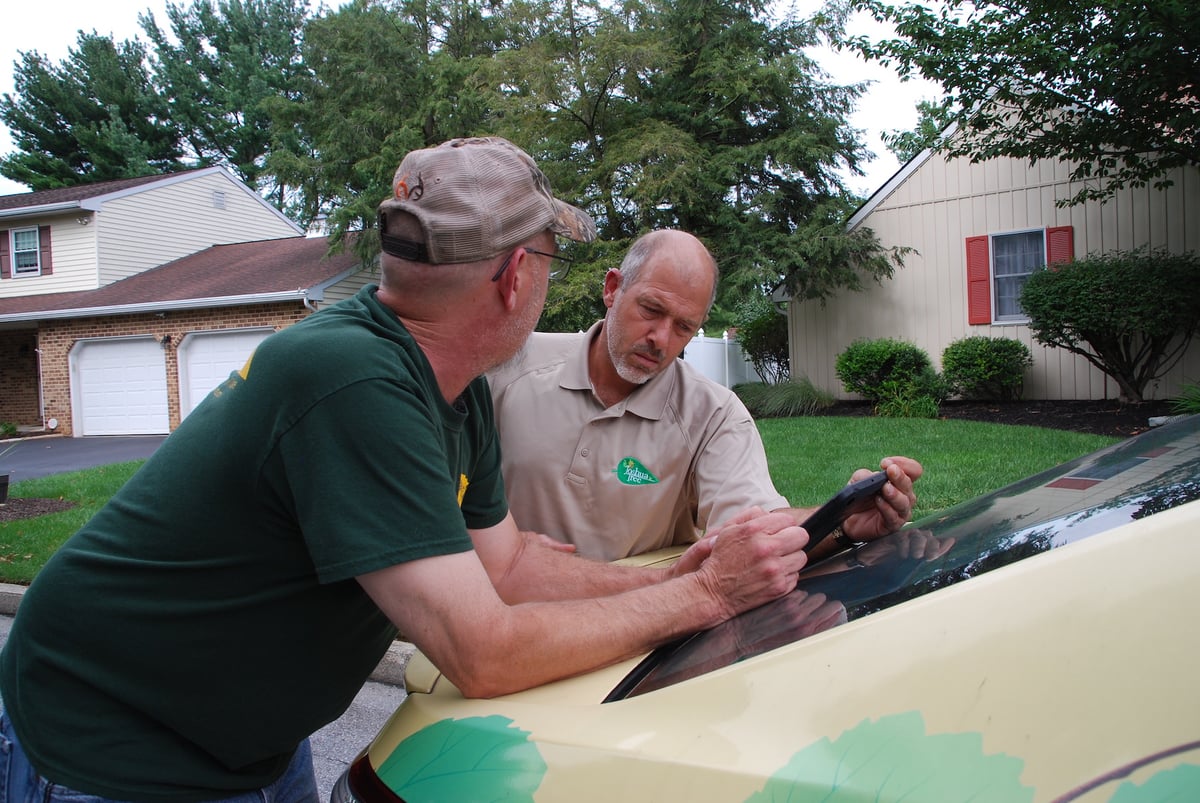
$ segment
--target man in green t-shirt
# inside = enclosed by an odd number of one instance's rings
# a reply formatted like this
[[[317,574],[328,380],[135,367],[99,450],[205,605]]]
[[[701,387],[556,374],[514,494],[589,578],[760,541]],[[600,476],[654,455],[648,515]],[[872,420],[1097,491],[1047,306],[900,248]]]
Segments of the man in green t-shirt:
[[[587,242],[596,232],[588,215],[552,197],[548,182],[529,156],[503,139],[466,139],[408,154],[394,176],[394,195],[380,205],[381,282],[266,339],[244,368],[212,392],[108,504],[52,557],[26,593],[1,658],[0,781],[12,799],[69,800],[84,794],[110,800],[194,802],[257,795],[282,802],[316,800],[307,736],[342,713],[400,628],[467,696],[501,695],[621,660],[780,596],[795,587],[807,537],[787,515],[748,511],[665,571],[613,566],[530,545],[508,512],[485,372],[513,356],[531,332],[542,308],[556,255],[556,235]]]

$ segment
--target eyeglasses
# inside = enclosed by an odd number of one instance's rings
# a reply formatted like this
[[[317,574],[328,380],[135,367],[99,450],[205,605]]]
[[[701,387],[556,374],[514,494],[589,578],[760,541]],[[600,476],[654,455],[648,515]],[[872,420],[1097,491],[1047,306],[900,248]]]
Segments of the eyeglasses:
[[[548,276],[551,281],[557,281],[566,277],[570,270],[573,260],[567,257],[538,250],[527,247],[522,247],[525,252],[545,256],[553,260],[558,260],[563,264],[556,268],[552,266]],[[505,259],[498,270],[493,276],[491,281],[498,281],[510,264],[512,257],[511,251],[509,256]]]

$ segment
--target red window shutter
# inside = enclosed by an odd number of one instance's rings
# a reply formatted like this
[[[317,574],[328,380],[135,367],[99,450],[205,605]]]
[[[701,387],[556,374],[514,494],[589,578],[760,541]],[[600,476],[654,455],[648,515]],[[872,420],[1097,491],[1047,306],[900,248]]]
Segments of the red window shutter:
[[[1073,227],[1069,226],[1047,228],[1045,232],[1046,244],[1046,254],[1047,266],[1053,266],[1073,261]]]
[[[51,242],[51,229],[49,225],[39,226],[40,275],[51,275],[53,271],[52,269]]]
[[[8,230],[0,230],[0,279],[8,279],[12,277],[11,269],[10,250],[9,245],[10,239]]]
[[[989,238],[986,235],[966,238],[967,287],[968,299],[968,323],[974,325],[991,323],[990,273]]]

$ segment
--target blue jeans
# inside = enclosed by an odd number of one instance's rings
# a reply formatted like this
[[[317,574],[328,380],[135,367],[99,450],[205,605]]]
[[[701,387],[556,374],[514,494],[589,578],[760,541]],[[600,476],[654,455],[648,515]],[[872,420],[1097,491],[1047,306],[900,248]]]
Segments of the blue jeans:
[[[0,803],[117,803],[109,799],[76,791],[49,781],[39,775],[29,762],[17,739],[7,715],[0,711]],[[305,739],[299,746],[292,760],[282,776],[270,785],[254,791],[223,799],[218,803],[319,803],[309,741]]]

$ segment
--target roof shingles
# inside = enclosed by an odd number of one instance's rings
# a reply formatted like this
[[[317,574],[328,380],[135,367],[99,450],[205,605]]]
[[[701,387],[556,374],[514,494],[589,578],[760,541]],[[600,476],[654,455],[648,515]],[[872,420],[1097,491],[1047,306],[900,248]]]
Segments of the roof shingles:
[[[81,310],[208,299],[220,299],[303,291],[328,281],[361,265],[360,259],[348,249],[336,254],[328,254],[328,238],[293,237],[215,246],[95,290],[27,296],[0,299],[0,321],[4,316],[68,310]],[[27,278],[8,281],[32,281]]]

